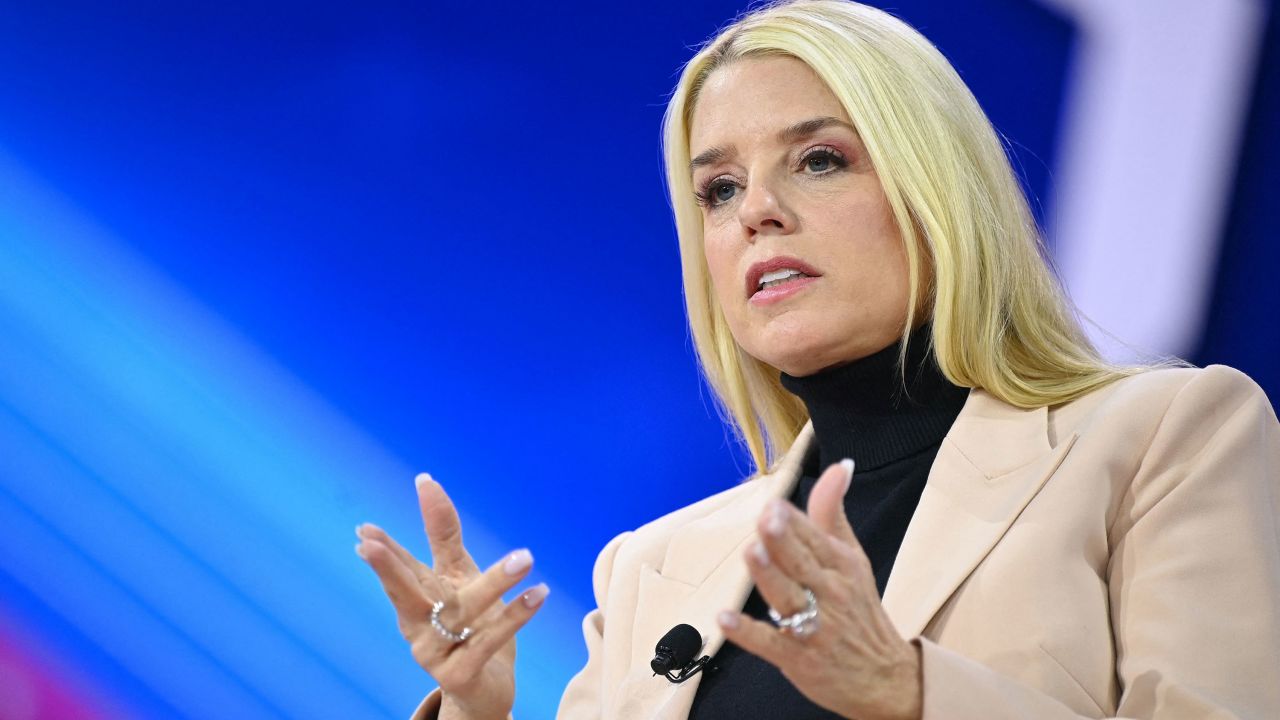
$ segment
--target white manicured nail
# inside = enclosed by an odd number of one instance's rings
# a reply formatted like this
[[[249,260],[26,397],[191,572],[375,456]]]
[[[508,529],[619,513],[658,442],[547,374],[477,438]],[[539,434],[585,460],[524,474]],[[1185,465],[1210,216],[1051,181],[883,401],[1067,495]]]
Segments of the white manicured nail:
[[[850,487],[854,471],[855,465],[853,460],[849,458],[846,458],[840,461],[841,466],[846,470],[846,478],[844,486],[844,489],[846,493]]]
[[[783,533],[787,520],[787,513],[782,501],[773,501],[769,511],[769,517],[766,524],[766,530],[770,535],[779,536]]]
[[[737,628],[739,624],[738,614],[727,610],[719,613],[717,618],[720,626],[728,630],[733,630]]]
[[[534,586],[521,595],[521,601],[525,607],[531,609],[535,608],[542,603],[549,594],[549,587],[544,583]]]
[[[419,487],[427,482],[431,481],[432,479],[431,475],[425,472],[423,472],[418,474],[415,478],[415,485]]]
[[[757,563],[764,567],[768,566],[770,562],[770,558],[766,549],[762,543],[756,541],[751,548],[751,552]]]
[[[503,569],[506,574],[511,575],[518,574],[528,569],[533,564],[533,559],[529,550],[525,549],[521,549],[511,553],[503,562]]]

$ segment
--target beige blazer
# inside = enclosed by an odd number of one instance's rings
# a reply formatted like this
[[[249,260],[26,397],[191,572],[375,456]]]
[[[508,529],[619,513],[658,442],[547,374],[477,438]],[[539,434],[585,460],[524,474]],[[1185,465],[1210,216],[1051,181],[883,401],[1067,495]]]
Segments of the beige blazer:
[[[1166,369],[1127,378],[1070,403],[1031,410],[1015,408],[980,390],[973,390],[939,450],[889,579],[882,603],[903,636],[921,644],[925,720],[1053,720],[1059,718],[1280,719],[1280,423],[1262,390],[1245,375],[1223,365],[1201,369]],[[565,690],[559,720],[684,720],[701,676],[676,686],[649,670],[655,643],[673,624],[693,624],[705,638],[704,654],[714,655],[724,641],[713,618],[723,608],[741,608],[752,586],[741,554],[755,536],[755,521],[768,499],[789,496],[814,435],[807,425],[773,471],[614,538],[600,554],[593,573],[597,607],[583,621],[589,661]],[[416,716],[430,717],[439,697],[432,695]]]

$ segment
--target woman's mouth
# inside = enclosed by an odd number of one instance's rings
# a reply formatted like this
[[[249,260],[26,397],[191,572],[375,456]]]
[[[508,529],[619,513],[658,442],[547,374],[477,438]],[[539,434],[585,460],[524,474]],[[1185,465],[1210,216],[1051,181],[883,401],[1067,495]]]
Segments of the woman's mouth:
[[[749,301],[752,305],[761,306],[776,303],[800,292],[820,278],[811,276],[793,270],[784,277],[777,277],[769,279],[771,275],[781,274],[775,273],[766,274],[761,283],[760,289],[751,296]]]
[[[751,302],[755,303],[780,299],[800,289],[823,275],[820,271],[798,258],[780,255],[761,262],[754,263],[748,270],[745,277],[745,294]]]

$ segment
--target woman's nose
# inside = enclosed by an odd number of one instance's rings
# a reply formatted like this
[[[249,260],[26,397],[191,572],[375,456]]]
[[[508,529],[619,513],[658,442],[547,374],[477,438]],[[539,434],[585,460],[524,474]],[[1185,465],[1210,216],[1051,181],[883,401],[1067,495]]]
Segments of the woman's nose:
[[[743,197],[738,206],[738,215],[740,223],[748,230],[749,237],[754,238],[757,233],[789,233],[794,227],[794,218],[774,189],[766,181],[750,182],[743,191]]]

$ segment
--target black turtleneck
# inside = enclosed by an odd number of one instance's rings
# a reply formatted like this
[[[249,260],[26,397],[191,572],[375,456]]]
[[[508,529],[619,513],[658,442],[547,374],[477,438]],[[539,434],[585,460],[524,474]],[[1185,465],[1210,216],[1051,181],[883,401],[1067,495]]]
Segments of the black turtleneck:
[[[845,499],[845,512],[872,565],[879,593],[883,594],[893,563],[941,442],[967,399],[969,389],[952,385],[940,372],[930,352],[928,323],[912,332],[905,369],[905,388],[897,363],[900,344],[894,344],[870,356],[804,377],[781,374],[782,385],[805,403],[814,426],[815,440],[804,459],[801,476],[789,499],[803,511],[820,471],[846,457],[855,460],[854,478]],[[690,720],[774,718],[785,717],[791,720],[826,720],[839,717],[811,703],[772,665],[727,641],[705,669],[689,715]],[[767,604],[754,588],[742,611],[755,619],[767,619]]]

